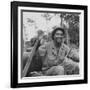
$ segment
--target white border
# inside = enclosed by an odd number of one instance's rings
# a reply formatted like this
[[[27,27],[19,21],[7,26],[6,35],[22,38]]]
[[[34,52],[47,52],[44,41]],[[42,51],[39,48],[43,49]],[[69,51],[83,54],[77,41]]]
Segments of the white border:
[[[79,10],[65,9],[60,9],[46,8],[42,8],[28,7],[18,7],[18,49],[19,47],[18,52],[18,83],[29,83],[38,82],[53,81],[59,81],[74,80],[83,80],[84,78],[84,56],[83,58],[84,54],[84,44],[83,46],[84,40],[84,11],[83,10]],[[37,10],[42,11],[56,11],[60,12],[61,11],[66,12],[64,11],[69,12],[77,12],[81,13],[80,16],[80,54],[79,52],[80,56],[80,75],[74,75],[72,76],[73,75],[66,76],[68,75],[60,76],[54,76],[50,77],[52,76],[48,76],[34,77],[25,77],[21,79],[21,56],[20,58],[21,54],[21,40],[20,42],[21,38],[21,10],[35,10],[39,11]]]

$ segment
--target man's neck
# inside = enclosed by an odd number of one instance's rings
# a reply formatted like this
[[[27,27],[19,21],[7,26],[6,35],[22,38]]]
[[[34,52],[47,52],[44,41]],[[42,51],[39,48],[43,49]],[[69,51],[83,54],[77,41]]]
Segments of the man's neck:
[[[55,42],[54,43],[56,47],[56,48],[60,48],[62,44],[63,43],[59,43]]]

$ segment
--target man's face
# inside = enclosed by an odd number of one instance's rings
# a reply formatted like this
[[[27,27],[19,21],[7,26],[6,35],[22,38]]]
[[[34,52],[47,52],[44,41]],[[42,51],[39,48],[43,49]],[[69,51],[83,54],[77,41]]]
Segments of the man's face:
[[[57,30],[54,36],[54,40],[58,43],[62,43],[64,38],[63,32],[59,30]]]

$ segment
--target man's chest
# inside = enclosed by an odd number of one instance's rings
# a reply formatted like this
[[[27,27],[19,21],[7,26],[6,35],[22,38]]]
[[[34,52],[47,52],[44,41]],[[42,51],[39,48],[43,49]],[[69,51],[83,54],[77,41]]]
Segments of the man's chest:
[[[67,53],[67,50],[63,47],[65,46],[61,46],[61,47],[57,49],[57,48],[51,45],[51,46],[48,47],[47,52],[47,56],[49,59],[50,60],[65,59],[64,58]]]

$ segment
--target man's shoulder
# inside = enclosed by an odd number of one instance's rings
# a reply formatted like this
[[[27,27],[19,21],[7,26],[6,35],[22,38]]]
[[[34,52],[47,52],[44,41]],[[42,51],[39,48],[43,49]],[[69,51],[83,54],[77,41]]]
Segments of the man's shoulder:
[[[54,45],[53,41],[49,41],[51,42],[48,42],[43,45],[40,46],[42,47],[43,46],[47,47],[51,46],[49,47],[53,47]],[[62,48],[69,50],[70,50],[70,47],[67,45],[63,43],[62,46]]]
[[[49,42],[48,42],[40,46],[39,49],[46,49],[53,44],[52,43],[51,41]]]
[[[47,42],[44,44],[40,46],[47,46],[45,47],[52,45],[54,43],[51,41]]]
[[[53,43],[53,41],[50,41],[46,43],[47,46],[50,45],[54,44]]]

